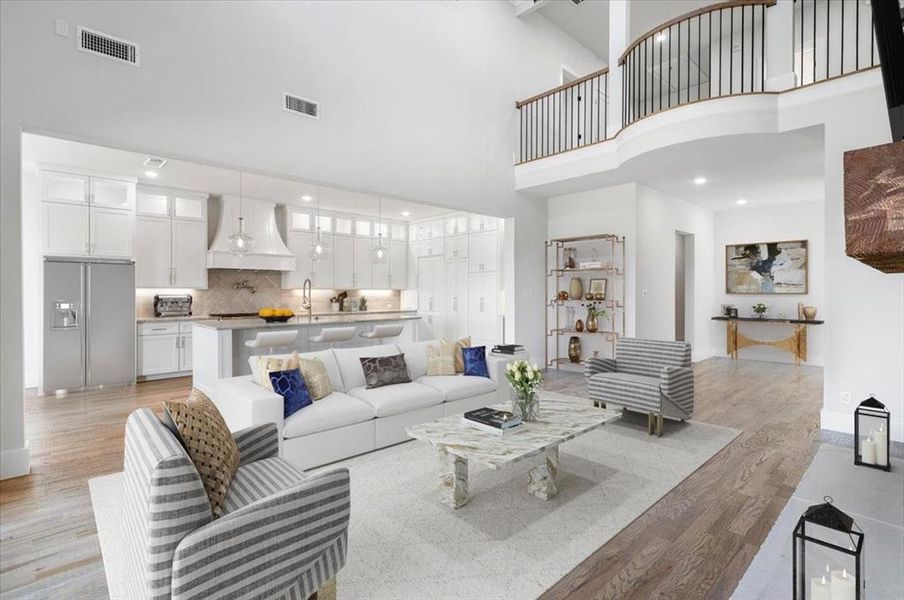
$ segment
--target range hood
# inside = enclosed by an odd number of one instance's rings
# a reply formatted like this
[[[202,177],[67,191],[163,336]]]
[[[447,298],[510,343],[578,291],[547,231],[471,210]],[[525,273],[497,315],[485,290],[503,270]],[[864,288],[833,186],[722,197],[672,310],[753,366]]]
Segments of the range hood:
[[[217,203],[211,212],[219,212],[213,240],[207,253],[207,268],[290,271],[295,270],[295,256],[288,250],[279,233],[276,220],[275,203],[269,201],[245,198],[240,201],[239,197],[224,196],[218,200],[212,198],[212,203]],[[233,254],[230,247],[230,237],[237,232],[240,207],[245,224],[245,232],[254,239],[253,250],[243,257]]]

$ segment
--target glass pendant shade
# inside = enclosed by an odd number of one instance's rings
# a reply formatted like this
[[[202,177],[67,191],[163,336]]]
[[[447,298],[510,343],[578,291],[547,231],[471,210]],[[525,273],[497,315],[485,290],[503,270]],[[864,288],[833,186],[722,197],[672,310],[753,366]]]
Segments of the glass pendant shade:
[[[388,252],[383,245],[382,238],[382,234],[380,234],[378,240],[377,246],[374,247],[372,251],[372,259],[373,263],[378,264],[383,264],[387,262],[388,258]]]
[[[330,247],[328,242],[323,237],[320,227],[317,227],[317,232],[313,240],[308,253],[310,258],[314,261],[324,261],[328,259],[330,252]]]
[[[245,233],[244,226],[244,221],[243,217],[238,217],[238,231],[230,237],[230,248],[232,253],[239,256],[245,256],[254,248],[254,239]]]

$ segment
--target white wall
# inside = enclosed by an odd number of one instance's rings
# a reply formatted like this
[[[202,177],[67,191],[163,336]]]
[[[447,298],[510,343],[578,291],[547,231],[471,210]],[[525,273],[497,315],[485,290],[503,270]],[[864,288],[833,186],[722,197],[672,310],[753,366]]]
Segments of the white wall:
[[[558,84],[563,63],[584,74],[600,67],[599,59],[543,18],[516,19],[508,2],[295,2],[291,3],[219,2],[3,2],[0,11],[0,157],[0,280],[4,281],[0,293],[0,428],[0,477],[21,473],[27,464],[26,437],[23,430],[23,357],[20,132],[25,130],[166,156],[306,179],[459,209],[515,218],[515,289],[511,291],[516,339],[535,353],[542,349],[542,240],[546,233],[546,202],[515,193],[513,169],[514,101]],[[141,67],[134,68],[76,51],[75,25],[82,25],[140,44]],[[290,92],[321,102],[322,118],[314,121],[282,111],[282,93]],[[56,36],[53,29],[58,18],[69,22],[70,37]]]
[[[713,269],[714,297],[710,313],[718,315],[722,304],[737,305],[741,316],[749,316],[753,304],[761,302],[769,306],[769,315],[773,317],[783,314],[789,318],[796,318],[798,302],[817,307],[817,318],[822,318],[825,305],[825,271],[826,249],[824,241],[824,203],[821,199],[807,202],[795,202],[764,207],[747,207],[715,212]],[[749,295],[727,294],[725,290],[725,245],[784,240],[808,240],[808,293],[800,295]],[[739,330],[755,339],[774,340],[786,338],[791,334],[789,325],[742,324]],[[808,364],[823,365],[826,339],[824,326],[810,326],[808,330]],[[793,362],[793,357],[788,352],[769,347],[751,347],[741,350],[743,358],[780,362]],[[713,322],[711,326],[712,354],[725,355],[725,323]]]

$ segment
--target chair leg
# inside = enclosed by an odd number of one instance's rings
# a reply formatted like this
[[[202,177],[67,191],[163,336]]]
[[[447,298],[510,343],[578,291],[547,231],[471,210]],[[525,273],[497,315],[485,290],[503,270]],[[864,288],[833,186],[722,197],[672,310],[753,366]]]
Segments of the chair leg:
[[[336,600],[336,578],[334,577],[328,581],[316,592],[308,600]]]
[[[656,433],[658,437],[662,437],[663,423],[663,416],[661,413],[655,416],[656,420]]]
[[[648,428],[648,435],[652,435],[653,433],[653,414],[648,413],[647,415],[648,419],[647,418],[648,422],[647,424]]]

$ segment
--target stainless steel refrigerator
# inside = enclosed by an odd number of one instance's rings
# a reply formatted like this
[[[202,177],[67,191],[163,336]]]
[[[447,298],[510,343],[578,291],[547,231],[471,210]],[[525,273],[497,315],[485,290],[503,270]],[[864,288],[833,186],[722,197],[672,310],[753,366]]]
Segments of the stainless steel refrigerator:
[[[44,264],[44,299],[45,307],[43,379],[43,393],[134,383],[136,366],[135,275],[133,261],[46,257]]]

